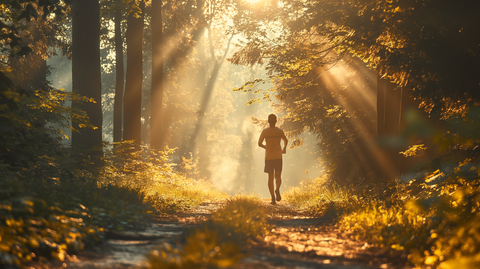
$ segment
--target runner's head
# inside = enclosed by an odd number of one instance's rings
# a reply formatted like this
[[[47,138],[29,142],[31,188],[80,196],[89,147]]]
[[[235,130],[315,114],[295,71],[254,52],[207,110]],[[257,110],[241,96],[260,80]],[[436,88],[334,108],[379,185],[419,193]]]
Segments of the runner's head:
[[[277,118],[275,114],[270,114],[268,117],[268,122],[271,126],[275,126],[276,122],[277,122]]]

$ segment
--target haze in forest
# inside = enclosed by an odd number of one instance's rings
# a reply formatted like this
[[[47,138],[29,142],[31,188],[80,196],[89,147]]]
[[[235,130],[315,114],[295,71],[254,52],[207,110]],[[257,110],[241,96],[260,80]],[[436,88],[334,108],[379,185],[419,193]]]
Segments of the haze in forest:
[[[130,140],[149,145],[154,149],[177,148],[171,159],[180,171],[198,179],[209,179],[226,191],[262,192],[255,187],[266,176],[260,172],[262,150],[254,145],[268,113],[277,113],[292,145],[286,157],[285,185],[296,185],[304,178],[327,177],[342,185],[356,184],[370,178],[396,178],[408,175],[418,162],[423,162],[436,156],[432,146],[423,148],[415,144],[425,137],[418,125],[431,126],[427,133],[440,127],[443,121],[467,115],[469,107],[477,104],[475,62],[478,43],[472,34],[476,20],[467,4],[458,5],[452,12],[447,3],[439,4],[431,14],[419,2],[394,5],[390,2],[364,3],[363,9],[351,8],[348,3],[324,0],[300,2],[262,0],[252,1],[123,1],[26,1],[21,5],[2,4],[2,21],[12,21],[5,33],[5,85],[17,85],[27,91],[55,92],[63,88],[74,93],[73,102],[65,101],[67,109],[80,112],[71,124],[79,132],[69,132],[67,124],[63,124],[73,150],[94,150],[102,147],[102,140],[109,143]],[[428,148],[423,157],[406,159],[401,156],[410,150]],[[462,60],[462,66],[445,75],[446,63],[453,63]],[[97,151],[99,159],[103,151]]]
[[[232,194],[244,193],[261,195],[266,198],[269,194],[266,185],[267,174],[263,173],[264,159],[264,150],[256,146],[262,127],[254,124],[252,117],[266,121],[267,116],[271,113],[275,113],[270,105],[266,102],[247,104],[253,98],[253,94],[234,92],[232,88],[241,86],[242,82],[257,77],[264,76],[265,71],[260,68],[242,68],[227,63],[223,68],[227,70],[219,80],[224,81],[222,85],[216,87],[210,106],[212,110],[218,110],[225,113],[220,120],[216,119],[216,123],[220,128],[211,128],[210,132],[223,135],[220,139],[213,142],[212,147],[208,149],[209,153],[213,158],[207,169],[210,175],[209,179],[220,189]],[[317,137],[307,132],[302,135],[306,140],[303,147],[289,149],[288,154],[284,155],[283,187],[296,186],[303,180],[311,179],[320,176],[324,173],[321,163],[321,155],[315,149],[317,141]],[[102,71],[103,133],[103,140],[112,143],[113,139],[113,114],[114,84],[115,74],[111,69]],[[47,61],[52,68],[49,78],[54,88],[63,88],[71,92],[71,60],[58,54]],[[181,81],[185,87],[197,83],[187,77]],[[150,74],[147,68],[144,82],[150,81]],[[195,122],[192,119],[190,129],[184,132],[192,132]],[[143,116],[144,129],[149,128]],[[182,160],[177,156],[173,161],[179,162]],[[144,87],[144,91],[147,96],[148,87]],[[200,100],[193,100],[194,104]],[[148,134],[144,139],[148,141]],[[282,113],[277,113],[280,118]],[[207,116],[207,121],[211,120]]]

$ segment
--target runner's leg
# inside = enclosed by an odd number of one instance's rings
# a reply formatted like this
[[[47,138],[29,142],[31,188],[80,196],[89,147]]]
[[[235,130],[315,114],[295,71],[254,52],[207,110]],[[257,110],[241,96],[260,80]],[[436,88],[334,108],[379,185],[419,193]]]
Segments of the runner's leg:
[[[272,172],[273,173],[268,173],[268,185],[269,191],[271,195],[272,200],[272,204],[276,204],[275,200],[274,185],[274,173]]]
[[[280,201],[281,199],[280,191],[280,187],[282,182],[281,175],[281,171],[275,171],[275,175],[274,173],[275,178],[276,188],[275,192],[277,197],[276,196],[276,201]]]

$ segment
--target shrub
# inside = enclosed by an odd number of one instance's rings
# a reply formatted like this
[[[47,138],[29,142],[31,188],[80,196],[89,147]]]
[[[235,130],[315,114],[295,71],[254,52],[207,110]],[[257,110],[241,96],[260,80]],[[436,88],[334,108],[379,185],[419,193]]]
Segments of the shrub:
[[[242,252],[242,246],[244,246],[251,240],[255,240],[259,239],[267,233],[270,227],[266,222],[266,213],[262,205],[262,201],[258,197],[250,196],[237,196],[228,200],[225,207],[216,212],[211,220],[201,224],[190,232],[187,236],[185,244],[182,249],[176,249],[168,245],[158,248],[147,255],[148,264],[146,268],[170,268],[174,269],[187,268],[226,268],[230,267],[247,255]]]
[[[431,266],[443,268],[475,268],[480,266],[480,222],[480,179],[478,179],[478,166],[467,159],[456,166],[448,174],[438,170],[428,174],[420,180],[413,180],[406,184],[400,193],[396,194],[396,203],[375,202],[343,217],[340,222],[343,229],[354,231],[359,238],[365,239],[379,246],[408,252],[410,262],[418,266]]]
[[[306,209],[313,214],[325,214],[334,217],[340,216],[344,212],[348,212],[357,207],[362,201],[362,197],[356,194],[344,187],[341,187],[337,184],[328,182],[325,177],[319,177],[312,180],[301,182],[300,186],[290,188],[285,192],[284,197],[291,204],[300,208]]]
[[[113,185],[128,189],[132,189],[144,196],[144,201],[150,203],[161,213],[170,213],[196,206],[205,201],[220,199],[225,199],[227,195],[216,190],[211,183],[204,181],[196,180],[188,178],[184,175],[174,170],[174,164],[170,162],[170,158],[175,149],[168,149],[164,151],[153,151],[146,145],[132,141],[125,141],[109,145],[110,149],[106,154],[105,163],[106,165],[99,181],[100,186],[109,185]]]

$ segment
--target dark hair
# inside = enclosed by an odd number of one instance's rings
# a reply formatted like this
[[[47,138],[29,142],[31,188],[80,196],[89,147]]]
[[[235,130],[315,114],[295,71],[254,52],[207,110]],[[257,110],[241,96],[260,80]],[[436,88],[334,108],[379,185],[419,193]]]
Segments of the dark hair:
[[[268,117],[268,122],[271,124],[275,124],[277,121],[277,116],[274,114],[270,114]]]

